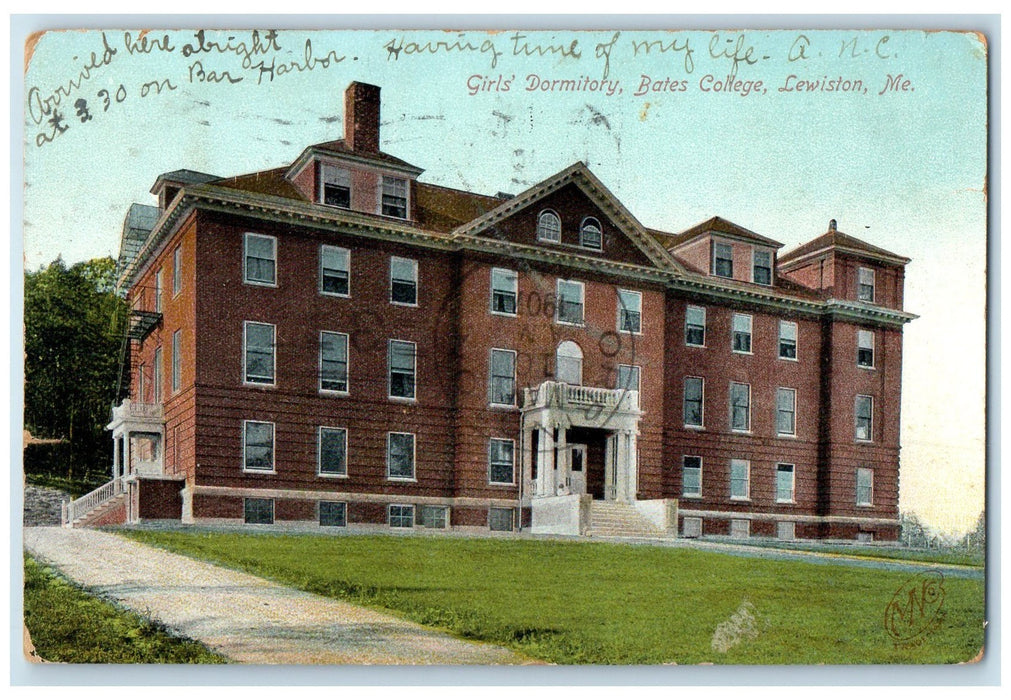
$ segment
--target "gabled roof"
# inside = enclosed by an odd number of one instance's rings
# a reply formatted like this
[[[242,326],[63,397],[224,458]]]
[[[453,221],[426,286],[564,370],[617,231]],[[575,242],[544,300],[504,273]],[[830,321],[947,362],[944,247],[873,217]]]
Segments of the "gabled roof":
[[[308,146],[292,164],[290,169],[291,173],[298,170],[310,154],[329,154],[361,161],[374,161],[396,169],[405,170],[418,174],[423,173],[423,169],[394,156],[381,151],[372,152],[356,151],[348,147],[344,139],[338,139]]]
[[[483,215],[503,203],[506,198],[478,194],[442,186],[418,182],[415,191],[415,203],[417,210],[417,223],[421,227],[447,233],[458,227]]]
[[[886,250],[834,229],[830,228],[826,233],[779,257],[779,265],[786,265],[814,255],[832,250],[848,253],[895,265],[904,265],[909,263],[910,259],[890,252]]]
[[[172,182],[184,185],[202,184],[213,181],[218,180],[219,176],[187,169],[180,169],[161,174],[158,176],[150,191],[152,193],[156,193],[164,182]]]
[[[678,234],[662,234],[669,241],[667,246],[668,250],[681,246],[703,235],[710,233],[717,233],[775,248],[781,248],[784,244],[745,228],[718,216],[715,216]]]

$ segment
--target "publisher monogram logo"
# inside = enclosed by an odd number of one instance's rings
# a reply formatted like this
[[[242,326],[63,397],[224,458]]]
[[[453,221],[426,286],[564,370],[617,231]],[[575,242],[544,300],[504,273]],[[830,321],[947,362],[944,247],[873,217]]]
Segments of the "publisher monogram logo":
[[[945,599],[944,578],[940,571],[930,570],[910,578],[897,589],[885,610],[884,623],[885,629],[897,647],[913,647],[921,644],[924,638],[939,627],[944,618],[943,604]]]

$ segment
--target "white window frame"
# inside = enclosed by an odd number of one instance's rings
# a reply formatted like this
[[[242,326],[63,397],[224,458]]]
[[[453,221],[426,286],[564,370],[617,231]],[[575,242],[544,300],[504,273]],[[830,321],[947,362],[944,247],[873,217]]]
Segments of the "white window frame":
[[[712,274],[723,279],[734,279],[734,274],[733,268],[734,266],[733,245],[730,243],[714,240],[712,250]],[[728,248],[730,252],[729,258],[730,264],[730,275],[725,275],[719,274],[718,269],[718,261],[728,259],[717,254],[720,247]]]
[[[556,347],[555,354],[555,368],[554,377],[556,381],[567,383],[574,386],[581,386],[583,379],[583,366],[584,356],[581,346],[573,340],[564,340]],[[575,369],[575,362],[578,361],[578,383],[569,382],[562,377],[563,359],[573,363],[572,367],[566,367],[565,370]],[[560,355],[560,349],[568,344],[569,348],[574,348],[578,355]]]
[[[752,406],[751,397],[751,384],[740,382],[730,382],[729,398],[730,426],[732,432],[741,433],[751,433],[751,410]],[[739,428],[734,426],[734,386],[744,386],[747,390],[747,428]]]
[[[396,339],[390,339],[388,342],[388,370],[387,374],[388,382],[388,396],[389,400],[414,402],[417,398],[418,379],[417,358],[417,344],[411,341]],[[392,394],[393,374],[394,369],[392,364],[394,343],[398,343],[412,346],[413,365],[412,370],[412,392],[410,396],[396,396]]]
[[[705,409],[705,380],[703,377],[691,376],[685,376],[683,383],[683,390],[682,394],[683,398],[682,404],[683,422],[685,428],[694,429],[704,429]],[[688,401],[687,390],[689,379],[695,379],[700,382],[701,392],[701,396],[699,402],[700,421],[698,425],[687,422],[688,414],[686,410],[686,405]]]
[[[753,316],[750,314],[734,313],[732,319],[731,349],[733,353],[750,355],[753,354]],[[736,339],[739,333],[743,337],[747,337],[748,350],[743,350],[736,349]],[[738,330],[736,327],[737,323],[737,319],[746,319],[747,330]]]
[[[427,529],[439,529],[446,530],[450,529],[450,506],[422,504],[416,508],[415,515],[415,526]],[[426,523],[426,513],[430,513],[434,511],[441,511],[441,525],[430,525]]]
[[[242,433],[242,469],[243,473],[276,474],[276,428],[275,423],[270,421],[248,420],[243,420]],[[270,468],[266,469],[248,466],[247,444],[248,428],[251,424],[266,425],[270,427]]]
[[[759,248],[752,248],[752,263],[751,282],[765,286],[773,286],[774,259],[773,251]],[[758,267],[757,260],[760,255],[768,255],[769,282],[761,282],[756,279],[755,273]]]
[[[777,463],[775,469],[775,502],[782,504],[796,504],[796,465],[791,463]],[[789,498],[781,498],[779,476],[782,471],[784,473],[789,470],[790,476]],[[788,466],[790,470],[781,469]]]
[[[416,462],[417,440],[415,433],[405,432],[391,431],[387,433],[386,478],[388,481],[407,482],[416,482],[417,466]],[[407,435],[411,437],[411,475],[407,476],[393,475],[391,471],[392,461],[392,454],[391,450],[394,435]]]
[[[173,289],[173,297],[178,296],[182,290],[182,255],[181,244],[178,244],[173,251],[173,281],[172,285]]]
[[[641,392],[641,366],[637,365],[622,364],[618,364],[616,370],[616,390],[627,390],[636,391],[637,393]],[[624,386],[621,377],[623,371],[635,378],[634,387],[628,386]]]
[[[410,216],[410,185],[408,179],[402,177],[387,175],[382,175],[379,184],[380,191],[379,204],[379,213],[380,215],[401,220],[408,220]],[[403,198],[403,216],[396,214],[386,212],[386,202],[384,201],[387,196],[398,200]],[[388,186],[391,190],[388,195],[387,191]]]
[[[750,501],[750,461],[748,460],[735,458],[730,460],[730,472],[729,476],[730,496],[730,500],[737,501]],[[734,495],[734,486],[735,480],[734,473],[735,466],[740,467],[743,465],[745,471],[744,484],[745,496]],[[738,477],[735,481],[740,482],[742,480]]]
[[[857,278],[857,300],[868,303],[875,303],[876,293],[876,272],[873,268],[859,267]],[[866,286],[870,288],[870,299],[864,298],[862,287]],[[865,281],[869,278],[869,282]]]
[[[345,298],[351,298],[350,280],[351,258],[349,249],[338,246],[323,244],[320,247],[319,258],[319,292],[321,295]],[[344,267],[343,271],[346,275],[347,293],[328,291],[325,290],[325,270],[330,269],[341,271],[340,268],[327,268],[324,262],[328,253],[340,255],[344,257]]]
[[[318,369],[318,389],[320,393],[335,395],[348,395],[350,391],[350,349],[349,334],[335,331],[320,331],[319,338]],[[324,387],[324,336],[336,336],[343,337],[344,345],[344,389],[336,389]]]
[[[681,497],[694,499],[698,498],[702,498],[703,470],[703,457],[699,455],[683,455],[682,460],[682,467],[681,478],[682,488]],[[686,486],[685,475],[688,469],[687,459],[698,460],[698,466],[690,468],[698,470],[698,487],[696,491],[690,492]]]
[[[791,361],[799,361],[798,342],[798,338],[799,328],[796,322],[781,320],[779,322],[779,334],[777,354],[779,359]],[[784,344],[784,340],[788,343],[792,342],[793,353],[793,357],[783,354]],[[792,328],[792,339],[784,330]]]
[[[541,211],[538,215],[536,227],[536,237],[538,241],[542,242],[561,243],[561,220],[558,214],[551,209]],[[546,217],[553,217],[554,226],[543,226],[542,223]],[[554,234],[552,235],[542,235],[546,232]]]
[[[351,209],[352,185],[352,179],[351,172],[345,168],[333,164],[325,163],[321,163],[319,185],[319,203],[324,205],[342,209]],[[344,206],[337,204],[326,203],[326,185],[333,184],[335,187],[346,188],[348,193],[348,205]]]
[[[583,219],[580,225],[579,236],[579,246],[590,250],[602,251],[603,247],[603,229],[599,221],[595,217],[589,216]],[[586,242],[585,234],[588,229],[596,232],[599,237],[598,245],[591,245]]]
[[[244,321],[243,326],[243,345],[242,350],[243,358],[242,360],[243,384],[249,386],[256,386],[269,387],[276,386],[277,344],[276,327],[274,324],[255,321]],[[271,359],[271,373],[269,381],[260,381],[254,378],[251,381],[247,366],[248,362],[248,335],[249,327],[254,325],[268,327],[271,329],[271,345],[270,349]]]
[[[518,275],[516,271],[506,268],[492,268],[490,275],[490,313],[494,315],[510,317],[516,317],[518,313]],[[509,312],[496,310],[495,305],[496,293],[512,297],[514,312]],[[496,288],[496,273],[505,280],[509,289]]]
[[[400,257],[401,256],[391,256],[389,268],[389,299],[391,304],[406,307],[419,307],[420,291],[419,268],[417,259]],[[409,280],[414,284],[414,303],[394,300],[394,265],[395,261],[406,262],[411,264],[413,275],[413,280]],[[399,282],[407,282],[408,280],[400,278]]]
[[[857,467],[855,474],[855,505],[862,507],[873,507],[874,493],[874,470],[866,467]],[[866,500],[861,500],[861,489],[869,491],[869,498]],[[866,475],[867,484],[861,487],[861,475]]]
[[[796,400],[797,392],[795,388],[785,387],[777,387],[776,392],[775,415],[775,425],[777,437],[795,437],[797,433],[797,402]],[[782,411],[780,404],[780,396],[784,393],[788,393],[790,397],[790,401],[791,431],[782,431],[780,428],[780,415]]]
[[[489,355],[488,388],[489,405],[496,407],[505,407],[512,408],[516,407],[517,395],[516,367],[517,363],[517,352],[513,350],[501,348],[490,348]],[[512,401],[508,403],[503,403],[495,400],[497,397],[495,393],[495,383],[496,375],[493,374],[495,365],[494,361],[496,353],[502,353],[511,355],[512,374],[510,378],[512,383]]]
[[[857,442],[873,442],[874,416],[874,397],[870,395],[862,395],[858,394],[855,398],[854,407],[854,422],[855,431],[854,435]],[[866,399],[869,406],[869,415],[867,425],[867,437],[860,437],[860,418],[859,407],[862,399]]]
[[[154,351],[154,355],[152,373],[153,393],[152,397],[153,403],[157,404],[161,403],[162,398],[163,366],[163,351],[161,346],[157,346]]]
[[[556,280],[556,298],[555,323],[562,325],[581,327],[585,325],[586,312],[585,303],[585,283],[577,280],[568,280],[560,278]],[[563,304],[562,289],[563,285],[573,285],[577,286],[579,290],[580,320],[577,322],[565,320],[561,320]]]
[[[685,322],[685,345],[691,347],[706,347],[706,308],[699,306],[689,305],[686,307]],[[702,339],[702,344],[690,342],[689,331],[694,328],[698,328],[698,324],[694,324],[690,322],[690,314],[693,309],[701,313],[702,325],[701,323]]]
[[[155,313],[163,313],[163,268],[159,268],[155,274]]]
[[[147,403],[146,391],[147,385],[145,374],[147,368],[145,363],[140,363],[137,376],[137,395],[139,403]]]
[[[516,482],[515,453],[515,440],[507,438],[489,438],[488,447],[488,484],[493,485],[514,486]],[[496,443],[508,443],[510,447],[511,460],[509,465],[511,477],[511,481],[497,481],[493,479],[494,471],[493,467],[497,464],[501,466],[505,462],[493,462],[493,445]]]
[[[859,368],[871,370],[875,369],[876,339],[874,330],[857,329],[857,365]],[[865,364],[861,362],[861,350],[870,350],[870,364]],[[866,338],[869,338],[869,344],[864,343]]]
[[[245,232],[243,240],[243,280],[245,284],[257,286],[273,287],[277,287],[278,279],[277,238],[274,236],[249,232]],[[273,279],[269,281],[251,279],[248,267],[249,256],[249,242],[253,239],[263,239],[269,241],[271,245],[272,257],[262,259],[271,259],[274,264],[273,273]]]
[[[348,478],[348,432],[346,428],[333,426],[319,426],[317,432],[317,476],[325,478]],[[343,452],[344,458],[342,471],[324,471],[323,458],[324,431],[340,432],[343,440]]]
[[[642,335],[643,329],[642,293],[639,291],[618,288],[617,293],[617,332],[635,335]],[[623,318],[623,312],[627,312],[626,311],[637,314],[638,328],[630,330],[625,328],[622,322]],[[630,309],[621,296],[628,295],[637,300],[636,304],[638,309]]]
[[[390,528],[401,529],[412,529],[417,526],[416,509],[413,504],[392,503],[387,506],[388,519],[387,523]],[[393,524],[393,508],[401,509],[398,513],[397,518],[401,519],[406,517],[410,517],[410,526],[400,524],[396,525]]]
[[[348,503],[344,501],[319,500],[321,501],[317,501],[317,521],[320,527],[346,527],[348,523]],[[322,521],[322,511],[324,503],[325,504],[339,505],[343,507],[343,515],[342,522],[338,524],[324,524]]]
[[[171,394],[176,394],[181,388],[182,355],[181,348],[181,329],[177,329],[172,333],[171,349],[172,353],[171,376]]]

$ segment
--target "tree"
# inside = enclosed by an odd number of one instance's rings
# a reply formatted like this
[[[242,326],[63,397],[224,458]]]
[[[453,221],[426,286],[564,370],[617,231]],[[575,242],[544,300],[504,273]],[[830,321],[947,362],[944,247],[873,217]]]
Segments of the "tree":
[[[103,432],[110,415],[110,408],[117,399],[121,354],[127,312],[126,303],[115,294],[115,261],[107,257],[75,264],[68,269],[60,257],[38,272],[25,272],[25,425],[35,436],[65,439],[69,444],[63,476],[74,479],[106,471],[110,462],[111,442]]]
[[[967,549],[977,551],[981,551],[985,549],[986,533],[986,524],[985,509],[979,515],[974,529],[968,533],[962,538],[961,545]]]

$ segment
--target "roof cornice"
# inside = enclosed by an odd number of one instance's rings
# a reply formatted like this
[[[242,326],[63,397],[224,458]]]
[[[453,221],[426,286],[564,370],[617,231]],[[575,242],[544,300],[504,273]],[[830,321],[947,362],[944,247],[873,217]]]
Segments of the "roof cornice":
[[[831,244],[794,258],[787,257],[786,261],[782,261],[776,266],[787,272],[813,259],[832,253],[841,253],[896,266],[903,266],[911,262],[910,258],[894,255],[888,255],[836,244]]]

